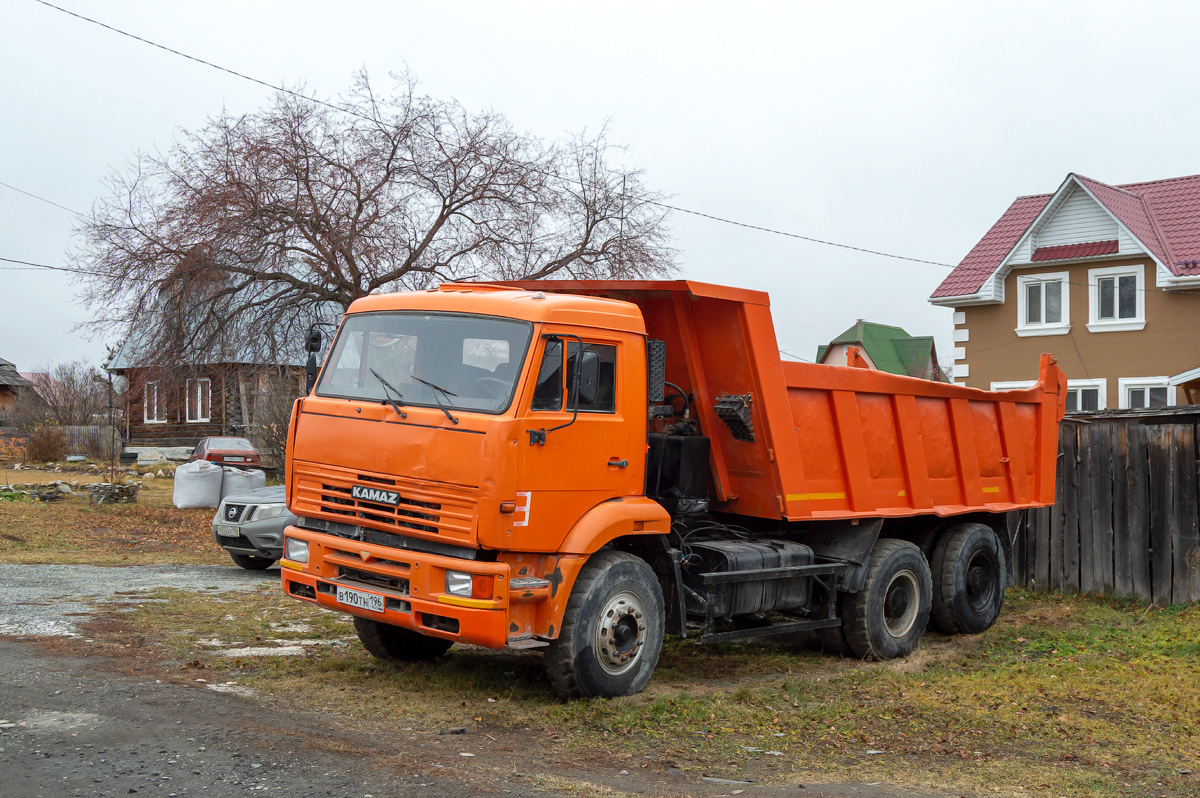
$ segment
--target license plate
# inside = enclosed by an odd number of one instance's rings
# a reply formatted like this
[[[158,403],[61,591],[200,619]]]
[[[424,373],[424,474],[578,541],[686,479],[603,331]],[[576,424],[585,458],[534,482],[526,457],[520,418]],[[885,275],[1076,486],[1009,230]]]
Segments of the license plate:
[[[237,537],[240,533],[239,529],[235,527],[223,525],[218,525],[216,529],[217,535],[228,537]]]
[[[349,606],[374,612],[383,613],[385,609],[384,597],[380,595],[352,589],[339,585],[336,589],[336,598],[339,603]]]
[[[228,456],[224,457],[224,462],[244,462],[246,457],[239,456]]]

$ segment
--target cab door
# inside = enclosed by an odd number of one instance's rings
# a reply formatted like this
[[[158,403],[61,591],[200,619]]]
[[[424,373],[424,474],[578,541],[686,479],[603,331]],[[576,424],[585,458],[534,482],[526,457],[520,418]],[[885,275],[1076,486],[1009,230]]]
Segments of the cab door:
[[[542,333],[535,350],[538,366],[531,374],[532,389],[524,392],[527,404],[517,445],[520,449],[517,504],[512,539],[514,550],[556,551],[569,530],[587,511],[606,500],[643,493],[646,444],[645,344],[639,336],[580,332]]]

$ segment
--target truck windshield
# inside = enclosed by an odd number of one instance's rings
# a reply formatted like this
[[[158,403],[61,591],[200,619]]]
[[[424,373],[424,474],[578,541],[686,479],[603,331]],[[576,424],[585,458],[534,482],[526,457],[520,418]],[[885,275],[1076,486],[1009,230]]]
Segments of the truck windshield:
[[[316,395],[384,402],[397,400],[401,406],[425,406],[491,413],[503,412],[510,404],[532,333],[531,323],[484,316],[403,312],[353,314],[344,320],[317,386]],[[380,377],[400,395],[390,392]]]

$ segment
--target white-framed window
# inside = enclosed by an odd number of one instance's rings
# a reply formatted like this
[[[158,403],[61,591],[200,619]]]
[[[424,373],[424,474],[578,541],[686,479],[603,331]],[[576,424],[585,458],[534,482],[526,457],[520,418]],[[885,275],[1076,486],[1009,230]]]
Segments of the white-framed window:
[[[145,423],[166,423],[165,411],[160,402],[159,383],[151,381],[145,383],[143,391],[143,418]]]
[[[990,391],[1021,390],[1031,388],[1037,383],[1034,379],[1027,381],[1002,381],[990,383]]]
[[[1070,331],[1069,272],[1059,272],[1017,276],[1018,314],[1016,333],[1020,336],[1065,335]]]
[[[211,380],[207,378],[187,379],[186,386],[186,399],[187,421],[191,423],[207,422],[211,420]]]
[[[1068,380],[1068,387],[1066,401],[1066,412],[1088,412],[1107,409],[1107,382],[1104,378],[1092,379]]]
[[[1126,378],[1118,378],[1120,409],[1141,409],[1171,406],[1175,404],[1175,387],[1170,385],[1171,379],[1167,376],[1160,377]]]
[[[1090,332],[1109,332],[1143,330],[1145,325],[1145,302],[1144,265],[1138,265],[1089,269],[1088,275],[1089,295],[1089,319],[1088,328]]]

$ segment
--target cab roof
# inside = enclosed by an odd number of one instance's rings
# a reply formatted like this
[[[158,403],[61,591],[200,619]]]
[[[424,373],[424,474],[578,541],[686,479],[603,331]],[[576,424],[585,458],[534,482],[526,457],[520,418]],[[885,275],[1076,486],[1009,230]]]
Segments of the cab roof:
[[[455,283],[441,285],[434,289],[417,292],[404,292],[374,295],[356,300],[348,309],[347,314],[388,311],[447,312],[515,318],[532,322],[580,326],[645,334],[645,327],[640,309],[632,303],[611,299],[535,290],[492,284]]]

